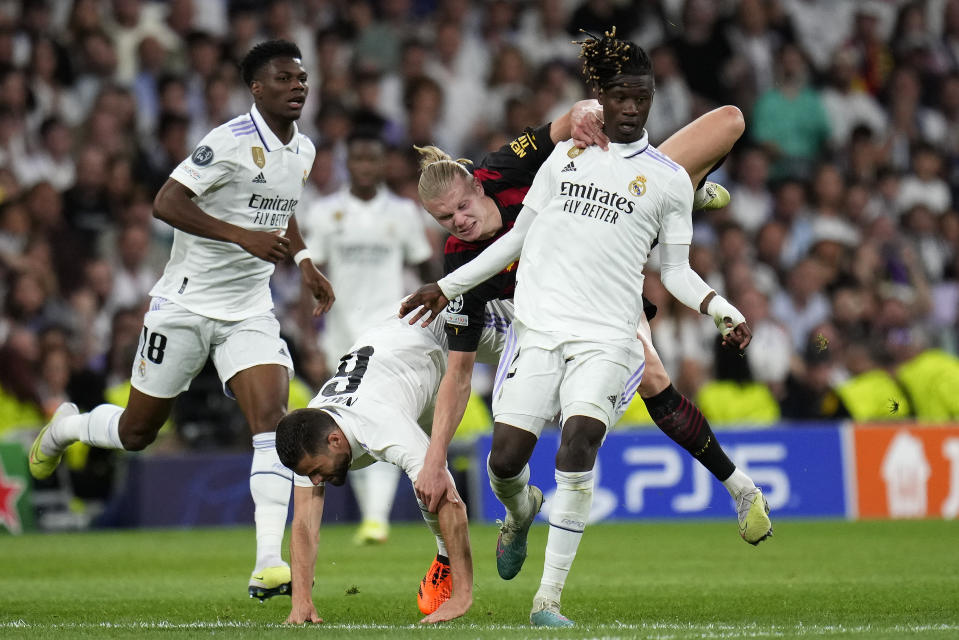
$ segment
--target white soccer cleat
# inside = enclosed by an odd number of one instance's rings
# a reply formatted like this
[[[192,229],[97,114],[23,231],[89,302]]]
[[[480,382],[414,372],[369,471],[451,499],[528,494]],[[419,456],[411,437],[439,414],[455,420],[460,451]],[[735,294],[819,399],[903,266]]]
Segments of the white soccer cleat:
[[[769,510],[768,504],[760,489],[757,487],[743,492],[737,499],[737,510],[740,536],[747,542],[753,545],[757,545],[762,541],[771,536],[773,532],[771,522],[768,516]]]

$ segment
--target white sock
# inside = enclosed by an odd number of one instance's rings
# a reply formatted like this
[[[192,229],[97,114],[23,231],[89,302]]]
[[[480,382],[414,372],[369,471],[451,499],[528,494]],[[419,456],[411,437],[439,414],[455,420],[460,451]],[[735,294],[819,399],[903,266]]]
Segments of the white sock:
[[[292,471],[283,466],[279,459],[275,446],[275,432],[255,434],[252,439],[254,449],[250,479],[250,490],[255,506],[255,517],[257,548],[255,571],[265,568],[286,564],[282,559],[281,547],[285,528],[292,485]]]
[[[438,554],[448,558],[448,554],[444,539],[440,528],[438,514],[430,512],[425,504],[417,497],[417,501],[422,515],[428,527],[435,536],[437,544]]]
[[[105,449],[123,449],[118,432],[119,418],[124,409],[116,405],[104,404],[94,408],[91,412],[67,417],[60,420],[48,430],[49,442],[41,443],[42,451],[45,455],[57,455],[73,442],[80,441],[92,446]],[[50,450],[51,446],[56,448],[56,451]]]
[[[736,498],[745,491],[755,488],[755,485],[751,478],[744,473],[737,467],[729,477],[722,483],[733,498]]]
[[[494,474],[490,468],[488,458],[487,465],[491,488],[494,494],[505,507],[514,520],[526,520],[529,516],[530,505],[528,484],[530,476],[530,470],[527,464],[517,476],[510,478],[500,478]]]
[[[558,602],[588,519],[593,496],[593,471],[575,472],[567,472],[556,470],[555,475],[557,489],[551,502],[549,517],[550,526],[548,535],[543,576],[536,597]]]
[[[388,524],[400,476],[400,468],[388,462],[376,462],[368,467],[349,472],[349,481],[359,507],[362,521],[374,521],[384,524]]]

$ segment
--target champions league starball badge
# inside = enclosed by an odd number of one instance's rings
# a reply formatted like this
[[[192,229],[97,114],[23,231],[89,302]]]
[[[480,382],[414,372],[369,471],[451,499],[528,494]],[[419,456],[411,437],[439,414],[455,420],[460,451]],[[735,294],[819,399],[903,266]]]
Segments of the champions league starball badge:
[[[455,314],[460,312],[463,308],[464,304],[463,296],[461,294],[447,304],[446,312]]]
[[[191,161],[198,166],[206,166],[214,159],[214,152],[211,147],[204,145],[196,148],[191,157]]]

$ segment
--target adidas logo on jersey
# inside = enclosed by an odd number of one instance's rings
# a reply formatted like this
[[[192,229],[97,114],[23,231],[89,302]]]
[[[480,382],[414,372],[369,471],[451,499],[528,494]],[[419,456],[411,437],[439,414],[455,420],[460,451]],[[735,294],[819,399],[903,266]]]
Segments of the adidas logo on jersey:
[[[575,163],[571,161],[571,162],[566,165],[561,171],[561,173],[565,172],[576,171]]]
[[[252,183],[265,184],[266,180],[262,172],[260,172],[257,176],[253,178]]]

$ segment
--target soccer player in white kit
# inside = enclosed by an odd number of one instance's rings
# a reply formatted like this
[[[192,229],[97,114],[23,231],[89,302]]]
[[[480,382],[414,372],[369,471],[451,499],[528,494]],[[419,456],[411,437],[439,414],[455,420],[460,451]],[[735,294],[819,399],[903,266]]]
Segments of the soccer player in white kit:
[[[341,361],[337,371],[306,408],[286,414],[277,427],[277,448],[281,462],[298,474],[294,478],[294,518],[291,535],[292,607],[287,623],[321,622],[311,597],[324,499],[324,482],[342,486],[348,470],[361,469],[377,461],[389,463],[403,470],[414,483],[422,468],[429,443],[429,430],[436,392],[447,366],[448,340],[442,320],[426,328],[412,325],[395,315],[395,302],[373,317],[379,321],[362,334]],[[437,556],[422,583],[417,601],[427,623],[445,621],[465,614],[472,602],[472,566],[466,510],[460,499],[448,500],[445,496],[435,514],[420,501],[421,511],[438,544]],[[508,301],[491,301],[486,308],[486,320],[476,355],[481,362],[498,363],[512,319],[512,304]]]
[[[432,254],[432,248],[426,235],[422,211],[415,202],[392,193],[384,183],[386,147],[377,135],[362,131],[351,136],[348,143],[347,166],[351,182],[338,191],[311,204],[299,222],[314,263],[321,266],[338,294],[337,303],[326,316],[322,344],[331,373],[338,368],[340,359],[360,334],[376,320],[374,312],[405,295],[404,266],[425,267]],[[351,474],[350,484],[359,505],[362,521],[354,540],[358,543],[385,542],[389,531],[389,517],[399,478],[399,468],[386,463],[375,464]]]
[[[328,311],[334,300],[332,288],[309,258],[294,215],[315,155],[314,145],[295,126],[308,93],[307,76],[296,44],[275,39],[253,47],[241,63],[242,77],[254,97],[252,110],[214,129],[204,137],[191,156],[177,166],[154,200],[154,215],[175,227],[171,256],[158,283],[150,290],[153,298],[145,318],[138,352],[133,365],[130,395],[126,409],[105,403],[80,416],[75,405],[65,402],[39,434],[30,451],[30,472],[40,479],[53,473],[68,445],[78,440],[97,447],[137,451],[149,446],[168,417],[175,397],[184,391],[211,356],[227,393],[235,396],[253,432],[253,458],[249,485],[255,505],[257,552],[248,592],[261,599],[290,591],[290,567],[282,560],[281,547],[291,489],[291,474],[280,462],[275,449],[275,426],[286,411],[292,363],[275,316],[269,286],[275,263],[293,255],[306,285],[317,300],[316,315]]]
[[[744,349],[751,337],[743,315],[702,281],[688,264],[693,194],[687,171],[649,144],[644,128],[655,88],[648,55],[635,44],[607,36],[582,43],[587,79],[598,87],[610,152],[591,147],[581,151],[570,142],[559,143],[537,174],[514,227],[476,259],[438,282],[446,298],[451,299],[492,276],[519,257],[514,328],[518,342],[504,353],[494,395],[495,432],[489,464],[492,487],[507,509],[507,522],[530,522],[542,503],[541,490],[528,485],[528,460],[544,424],[560,411],[563,418],[561,442],[556,461],[557,490],[550,512],[545,568],[529,619],[533,625],[559,627],[574,625],[560,613],[560,596],[586,523],[592,499],[593,469],[596,453],[614,419],[622,388],[642,373],[642,357],[637,357],[637,329],[642,311],[642,268],[654,241],[661,243],[662,283],[681,302],[713,317],[727,344]],[[525,557],[525,534],[521,550],[498,544],[497,554],[520,567]]]

